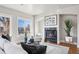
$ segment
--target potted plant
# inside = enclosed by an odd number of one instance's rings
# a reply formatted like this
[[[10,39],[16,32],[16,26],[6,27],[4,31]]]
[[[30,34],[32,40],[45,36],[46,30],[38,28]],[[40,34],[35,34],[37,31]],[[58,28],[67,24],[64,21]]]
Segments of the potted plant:
[[[72,42],[72,36],[70,34],[72,27],[72,22],[68,19],[66,20],[65,21],[65,27],[66,25],[65,31],[67,34],[67,36],[65,38],[66,42]]]

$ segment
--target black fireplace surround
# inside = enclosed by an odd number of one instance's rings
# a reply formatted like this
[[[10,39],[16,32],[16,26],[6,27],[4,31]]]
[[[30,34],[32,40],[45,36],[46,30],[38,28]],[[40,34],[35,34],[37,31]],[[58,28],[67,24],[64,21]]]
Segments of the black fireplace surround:
[[[45,28],[45,42],[49,42],[48,41],[53,43],[57,43],[57,29],[55,28]]]

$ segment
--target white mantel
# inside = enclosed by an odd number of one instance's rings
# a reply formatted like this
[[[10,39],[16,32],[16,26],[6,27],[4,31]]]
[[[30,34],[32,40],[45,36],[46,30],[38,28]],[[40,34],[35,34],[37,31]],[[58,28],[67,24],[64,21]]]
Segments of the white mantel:
[[[46,42],[45,41],[45,28],[57,28],[57,44],[59,44],[59,14],[56,15],[57,19],[57,25],[51,26],[44,26],[44,20],[43,23],[43,36],[41,44],[42,43]]]

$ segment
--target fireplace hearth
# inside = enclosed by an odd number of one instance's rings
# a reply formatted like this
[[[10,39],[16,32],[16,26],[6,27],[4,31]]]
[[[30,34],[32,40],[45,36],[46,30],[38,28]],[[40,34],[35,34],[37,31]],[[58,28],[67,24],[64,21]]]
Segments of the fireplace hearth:
[[[45,42],[57,43],[57,28],[45,28]]]

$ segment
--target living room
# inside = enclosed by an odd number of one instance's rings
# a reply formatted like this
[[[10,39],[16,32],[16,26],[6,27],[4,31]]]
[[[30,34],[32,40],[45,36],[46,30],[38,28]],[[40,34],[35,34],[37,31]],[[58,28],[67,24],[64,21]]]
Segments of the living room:
[[[78,18],[79,20],[79,5],[77,4],[70,4],[72,5],[66,4],[61,4],[63,5],[59,4],[13,4],[7,5],[9,4],[3,4],[5,5],[0,5],[0,17],[4,19],[4,21],[6,17],[7,18],[9,19],[9,25],[6,25],[9,27],[7,27],[3,25],[0,26],[3,27],[4,27],[4,31],[7,31],[8,35],[9,34],[11,42],[16,43],[18,46],[21,42],[25,42],[25,38],[27,39],[26,41],[29,45],[29,39],[34,39],[35,43],[35,45],[43,45],[47,46],[47,49],[45,50],[49,50],[45,53],[50,54],[64,54],[79,53],[79,52],[75,52],[78,50],[76,50],[79,46],[79,42],[78,38],[79,40],[78,34],[79,36],[79,30],[78,32],[79,27],[78,20],[79,22]],[[73,24],[70,25],[72,26],[70,30],[71,30],[69,34],[70,34],[70,37],[73,37],[68,39],[67,37],[66,37],[68,33],[64,30],[68,30],[66,28],[65,20],[69,20],[69,22]],[[9,52],[6,53],[11,54],[11,52],[7,53]],[[52,51],[52,50],[56,50],[57,51]],[[75,48],[73,47],[74,45],[75,47]],[[65,39],[67,38],[68,40]],[[14,54],[16,54],[15,52]]]

